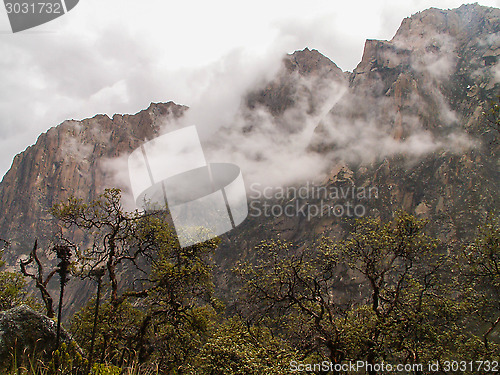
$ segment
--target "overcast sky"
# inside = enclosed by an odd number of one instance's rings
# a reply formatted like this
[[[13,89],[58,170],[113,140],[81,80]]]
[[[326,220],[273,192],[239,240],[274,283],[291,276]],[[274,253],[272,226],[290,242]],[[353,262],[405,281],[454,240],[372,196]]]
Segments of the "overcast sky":
[[[317,49],[345,70],[353,70],[361,58],[365,39],[391,39],[403,19],[418,11],[433,7],[445,9],[458,7],[463,3],[459,0],[362,1],[290,0],[257,0],[242,2],[231,0],[194,1],[144,0],[80,0],[79,4],[65,16],[31,30],[12,35],[5,8],[0,8],[0,176],[7,171],[15,155],[34,143],[39,134],[67,119],[83,119],[99,113],[135,113],[154,102],[171,100],[190,106],[205,100],[213,100],[214,93],[223,81],[227,97],[233,83],[238,96],[243,84],[248,84],[249,71],[256,76],[260,73],[272,71],[283,55],[306,47]],[[500,0],[481,0],[480,5],[500,7]]]

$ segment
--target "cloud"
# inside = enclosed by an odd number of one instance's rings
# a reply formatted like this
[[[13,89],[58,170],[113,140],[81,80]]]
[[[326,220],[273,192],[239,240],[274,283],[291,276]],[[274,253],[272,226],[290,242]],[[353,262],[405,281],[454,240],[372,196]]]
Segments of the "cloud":
[[[265,186],[278,186],[298,183],[310,180],[319,181],[337,162],[360,163],[372,163],[397,155],[405,155],[411,164],[431,153],[441,151],[460,153],[478,144],[462,130],[460,115],[453,111],[441,89],[441,84],[449,79],[456,68],[456,44],[452,37],[436,35],[421,45],[417,43],[411,53],[411,68],[387,88],[388,75],[373,73],[368,81],[362,74],[358,75],[353,89],[347,89],[347,83],[328,81],[323,78],[316,80],[304,76],[288,77],[296,83],[295,104],[278,117],[271,115],[266,107],[257,107],[253,112],[240,108],[230,125],[221,128],[216,140],[208,146],[211,157],[217,161],[231,161],[241,166],[249,183],[258,182]],[[387,47],[378,58],[379,64],[405,64],[404,56]],[[406,52],[413,48],[413,42],[401,37],[395,45]],[[311,95],[321,108],[317,113],[310,113],[309,106]],[[213,109],[223,110],[223,106],[214,105]]]
[[[34,142],[37,136],[48,128],[62,122],[66,119],[92,117],[96,112],[138,110],[149,102],[147,98],[139,98],[130,91],[129,84],[123,76],[133,75],[145,68],[140,60],[134,62],[133,53],[123,46],[123,56],[116,55],[111,60],[106,47],[85,38],[71,35],[52,37],[42,34],[29,37],[24,35],[14,38],[1,37],[0,48],[3,52],[0,59],[0,79],[4,86],[1,94],[0,117],[1,124],[0,143],[3,153],[0,169],[4,171],[10,163],[10,155]],[[127,47],[140,53],[140,43],[130,40]]]
[[[493,67],[495,68],[492,68],[494,73],[494,82],[496,83],[500,83],[500,64],[498,64]]]
[[[80,119],[92,117],[96,114],[134,113],[148,107],[150,102],[163,102],[171,100],[181,104],[187,104],[200,110],[192,112],[192,120],[198,125],[212,127],[223,117],[227,118],[227,112],[238,105],[243,93],[254,80],[264,79],[276,70],[284,53],[283,48],[276,45],[274,49],[264,50],[258,55],[253,55],[243,49],[233,50],[215,62],[197,67],[171,69],[162,65],[158,59],[162,53],[155,47],[128,33],[126,29],[120,32],[111,28],[102,30],[101,38],[69,34],[52,37],[45,34],[21,35],[15,39],[0,39],[0,76],[3,86],[0,96],[0,145],[3,157],[0,162],[0,171],[6,171],[10,165],[13,155],[34,142],[39,134],[67,119]],[[226,113],[213,110],[215,98],[226,103]]]
[[[431,77],[433,81],[448,79],[450,78],[456,67],[458,60],[456,54],[457,44],[453,37],[445,34],[434,34],[436,35],[426,39],[426,44],[420,48],[415,48],[413,55],[414,59],[412,65],[413,69],[418,72],[422,72]],[[406,40],[405,43],[411,46],[411,41]]]
[[[201,69],[195,71],[190,75],[189,80],[191,87],[188,105],[190,109],[181,122],[186,125],[197,125],[201,139],[209,137],[222,126],[231,126],[243,99],[249,90],[259,83],[269,81],[279,69],[283,54],[271,51],[263,56],[257,57],[248,55],[244,50],[235,50],[219,61]],[[276,50],[281,51],[278,47]]]
[[[230,127],[224,127],[216,134],[215,139],[211,139],[206,143],[207,159],[216,162],[232,162],[240,166],[248,183],[258,182],[264,185],[277,186],[296,183],[315,178],[322,174],[329,165],[329,161],[325,159],[323,155],[310,151],[309,146],[316,127],[321,119],[342,95],[347,88],[346,82],[333,81],[323,81],[322,85],[318,85],[317,78],[308,78],[301,76],[296,76],[296,83],[295,104],[278,117],[271,114],[267,108],[260,106],[253,110],[249,110],[245,107],[240,108]],[[315,111],[310,113],[312,99]],[[316,87],[314,92],[308,91],[311,86]]]
[[[97,114],[134,113],[147,107],[151,101],[172,101],[207,110],[205,117],[200,109],[193,122],[227,122],[230,110],[218,114],[216,99],[209,93],[216,89],[234,109],[245,85],[260,77],[262,71],[273,72],[280,55],[306,47],[317,48],[345,69],[353,69],[359,59],[365,38],[389,38],[396,30],[401,18],[431,5],[431,0],[403,3],[392,0],[388,2],[337,3],[314,0],[305,5],[298,1],[259,1],[246,4],[220,0],[210,3],[195,1],[171,3],[158,0],[152,0],[146,5],[134,2],[85,0],[67,15],[29,32],[10,35],[6,13],[0,18],[0,80],[3,86],[0,95],[0,173],[6,172],[14,155],[35,142],[39,134],[67,119],[83,119]],[[444,2],[447,8],[460,5],[460,0]],[[485,5],[499,5],[497,0],[484,0]]]
[[[433,152],[445,150],[458,153],[475,146],[474,142],[460,130],[460,116],[452,110],[437,83],[445,81],[453,72],[456,66],[454,40],[446,36],[436,36],[412,51],[412,73],[404,74],[387,90],[383,76],[374,74],[371,80],[364,82],[364,75],[358,75],[356,91],[348,89],[346,80],[327,79],[324,74],[302,76],[295,72],[285,78],[296,89],[293,94],[294,104],[278,116],[271,114],[268,108],[258,104],[253,110],[246,107],[244,99],[249,92],[256,92],[269,80],[279,80],[284,71],[278,71],[280,54],[267,54],[265,58],[252,57],[240,50],[227,55],[223,60],[192,72],[189,82],[196,86],[196,90],[185,87],[185,92],[193,92],[186,115],[175,124],[165,123],[164,132],[180,126],[197,125],[205,148],[206,158],[209,162],[231,162],[240,166],[248,183],[258,182],[265,186],[278,186],[323,179],[334,165],[341,161],[352,163],[373,163],[392,156],[405,154],[412,163]],[[379,61],[384,64],[406,64],[407,57],[388,47]],[[408,51],[413,42],[401,37],[395,44],[402,50]],[[129,177],[122,174],[125,160],[119,160],[120,181],[124,182]],[[433,114],[432,119],[426,118],[427,114]]]

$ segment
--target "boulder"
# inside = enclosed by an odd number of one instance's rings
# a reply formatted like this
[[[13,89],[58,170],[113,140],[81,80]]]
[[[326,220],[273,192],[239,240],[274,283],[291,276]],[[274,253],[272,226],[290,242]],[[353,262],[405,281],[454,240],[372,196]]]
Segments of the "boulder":
[[[26,361],[27,356],[39,358],[46,358],[50,356],[56,345],[56,338],[57,326],[55,321],[23,305],[4,311],[0,312],[0,369],[12,366],[14,362],[14,353],[18,365]],[[61,343],[69,344],[72,340],[69,334],[61,327]]]

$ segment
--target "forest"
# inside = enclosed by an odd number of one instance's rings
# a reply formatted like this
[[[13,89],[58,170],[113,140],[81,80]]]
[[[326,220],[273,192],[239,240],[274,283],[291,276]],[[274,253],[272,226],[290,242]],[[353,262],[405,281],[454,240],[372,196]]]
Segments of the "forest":
[[[88,205],[74,197],[54,206],[52,211],[63,229],[52,249],[59,264],[51,266],[41,263],[36,242],[28,257],[20,262],[20,272],[1,272],[0,309],[5,310],[25,304],[60,323],[65,288],[68,278],[80,278],[94,283],[94,293],[85,306],[64,324],[71,336],[64,336],[58,323],[56,341],[49,347],[21,351],[11,347],[8,370],[12,374],[277,374],[299,371],[314,373],[355,373],[340,365],[360,361],[366,374],[380,374],[380,364],[409,366],[435,364],[445,374],[445,366],[461,366],[464,374],[492,373],[500,360],[500,260],[498,219],[490,214],[478,228],[474,240],[466,243],[444,243],[426,233],[426,221],[400,211],[389,222],[368,218],[352,220],[349,236],[340,241],[324,236],[308,246],[299,246],[277,237],[262,242],[255,250],[255,258],[239,262],[232,270],[235,297],[221,296],[213,286],[213,253],[217,250],[218,238],[183,249],[179,246],[165,211],[127,212],[122,209],[120,189],[109,189]],[[77,232],[88,246],[72,243],[64,234]],[[52,277],[60,286],[58,295],[53,297],[46,287]],[[27,293],[25,286],[30,279],[36,284],[37,295]],[[404,373],[423,374],[427,372],[417,366]]]

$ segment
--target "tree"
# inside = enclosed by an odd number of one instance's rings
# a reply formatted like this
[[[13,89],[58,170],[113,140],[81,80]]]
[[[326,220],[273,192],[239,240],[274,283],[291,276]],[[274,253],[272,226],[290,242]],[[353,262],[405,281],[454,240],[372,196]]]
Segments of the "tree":
[[[219,239],[214,239],[188,247],[181,248],[169,224],[162,215],[148,215],[143,222],[142,232],[156,247],[151,259],[152,265],[148,288],[141,302],[147,309],[142,321],[135,349],[141,362],[153,356],[163,370],[169,372],[183,364],[199,350],[199,346],[206,332],[208,321],[212,315],[216,304],[212,297],[213,289],[211,266],[211,255],[219,243]]]
[[[110,285],[109,297],[100,310],[97,298],[93,309],[89,306],[77,316],[72,325],[75,336],[87,343],[95,342],[95,350],[100,354],[101,360],[108,360],[119,365],[132,354],[140,364],[154,356],[162,368],[171,369],[179,366],[196,352],[202,339],[206,319],[211,314],[213,290],[210,255],[219,242],[215,239],[185,248],[181,248],[164,211],[126,212],[122,209],[120,191],[116,189],[109,189],[88,205],[74,198],[54,206],[53,212],[66,228],[82,231],[84,240],[77,253],[82,264],[80,275],[88,275],[104,268]],[[94,338],[89,336],[92,331],[97,332]],[[92,343],[88,351],[94,353]],[[98,327],[92,322],[99,322]],[[127,283],[127,266],[129,279]]]
[[[68,229],[78,229],[84,231],[85,237],[83,241],[84,250],[77,254],[81,265],[81,274],[85,275],[97,268],[105,267],[111,286],[111,303],[116,306],[123,302],[128,295],[119,293],[119,282],[117,274],[117,268],[126,264],[133,264],[138,271],[146,273],[140,266],[138,262],[141,257],[146,255],[150,247],[155,245],[148,241],[147,236],[141,237],[141,221],[145,216],[137,211],[130,213],[124,211],[121,202],[121,193],[119,189],[107,189],[98,198],[89,204],[85,203],[77,198],[71,197],[67,202],[54,205],[51,213]],[[84,242],[90,242],[89,246]]]
[[[357,220],[345,240],[341,241],[325,238],[314,247],[298,246],[281,241],[267,242],[260,247],[259,257],[255,264],[242,263],[235,269],[244,285],[245,316],[270,317],[275,333],[287,338],[306,357],[315,353],[336,363],[346,360],[363,360],[372,365],[381,362],[413,363],[454,358],[462,342],[474,342],[474,336],[463,329],[467,304],[453,294],[455,286],[448,249],[424,232],[426,222],[400,212],[389,223],[383,223],[373,219]]]
[[[60,341],[61,327],[62,313],[64,294],[64,289],[66,285],[69,280],[69,276],[71,263],[71,250],[69,246],[65,245],[60,245],[54,247],[58,258],[60,261],[56,269],[60,279],[60,291],[58,309],[57,327],[56,340],[56,349],[60,348],[59,347]]]
[[[7,310],[12,308],[24,301],[26,293],[24,289],[26,283],[22,275],[16,273],[4,271],[1,270],[5,263],[1,260],[5,249],[9,244],[7,241],[0,239],[0,242],[3,242],[3,247],[0,251],[0,285],[2,286],[0,289],[0,311]]]
[[[290,372],[290,362],[297,359],[297,354],[284,340],[274,337],[268,328],[248,325],[236,316],[225,320],[219,319],[215,321],[206,342],[200,347],[192,361],[186,366],[186,374],[201,374],[250,375],[271,374],[280,375]]]
[[[490,338],[494,332],[498,332],[500,328],[500,228],[499,219],[490,214],[486,221],[479,226],[476,240],[464,248],[457,260],[458,263],[462,265],[461,270],[461,284],[465,294],[468,296],[471,307],[471,314],[477,318],[479,323],[478,330],[485,348],[489,352],[498,352],[500,340],[495,343],[491,342]]]
[[[102,303],[98,311],[97,319],[99,323],[96,326],[95,337],[94,341],[92,340],[94,323],[96,317],[95,312],[95,299],[93,298],[81,309],[72,318],[70,324],[70,331],[73,337],[88,355],[89,363],[93,365],[94,360],[101,363],[112,363],[118,366],[124,366],[132,363],[136,357],[134,349],[136,339],[144,312],[127,301],[125,301],[116,307],[108,300]]]
[[[245,315],[255,324],[263,323],[282,328],[278,330],[292,341],[305,357],[315,353],[322,353],[325,348],[330,362],[339,363],[345,359],[345,343],[343,339],[344,333],[335,318],[342,315],[344,307],[341,302],[336,300],[336,290],[340,289],[342,274],[335,259],[325,257],[323,253],[303,246],[299,247],[281,240],[263,242],[257,249],[257,262],[253,265],[248,262],[238,264],[235,271],[243,283],[241,298]]]
[[[348,239],[338,244],[327,245],[324,251],[330,256],[337,257],[363,278],[366,282],[362,284],[370,294],[367,299],[368,305],[359,305],[371,322],[366,325],[371,328],[364,332],[365,341],[357,355],[365,353],[367,362],[373,364],[391,354],[398,353],[396,358],[404,362],[420,363],[429,352],[427,348],[427,340],[434,342],[439,341],[428,329],[427,320],[432,318],[425,309],[434,309],[438,312],[438,301],[434,297],[437,292],[441,293],[441,299],[446,294],[439,290],[443,274],[442,269],[445,262],[441,254],[445,254],[444,249],[439,249],[439,242],[425,234],[424,229],[426,224],[425,220],[418,220],[408,214],[399,212],[393,220],[385,224],[373,219],[365,219],[357,221]],[[446,332],[450,324],[447,320],[440,323],[436,319],[432,319],[432,326],[437,325]],[[430,354],[436,354],[431,349]]]
[[[105,273],[104,268],[97,268],[90,273],[90,277],[94,277],[97,283],[97,288],[93,319],[92,334],[90,342],[89,357],[89,366],[93,363],[94,355],[94,349],[97,331],[100,304],[102,285],[102,279]]]
[[[48,290],[48,283],[56,273],[58,269],[53,268],[45,278],[44,267],[40,260],[37,252],[38,248],[38,244],[36,240],[28,258],[20,260],[20,267],[23,275],[32,279],[35,283],[36,288],[39,290],[45,307],[47,317],[54,318],[53,298]],[[29,269],[32,265],[35,269]]]

